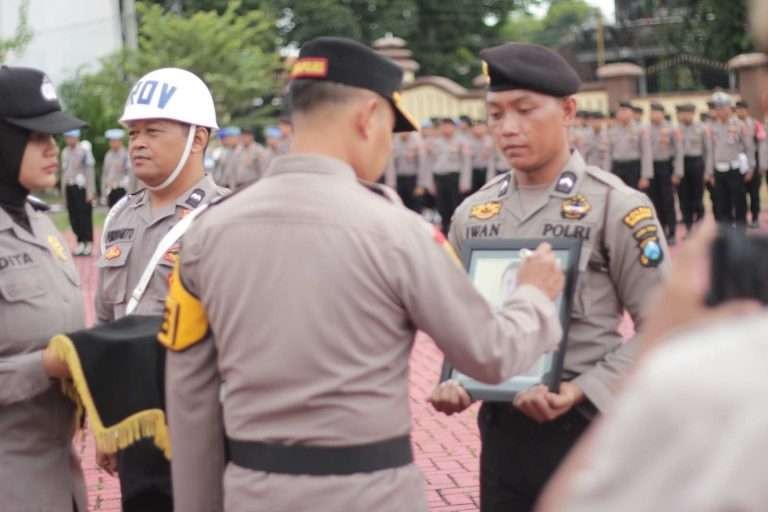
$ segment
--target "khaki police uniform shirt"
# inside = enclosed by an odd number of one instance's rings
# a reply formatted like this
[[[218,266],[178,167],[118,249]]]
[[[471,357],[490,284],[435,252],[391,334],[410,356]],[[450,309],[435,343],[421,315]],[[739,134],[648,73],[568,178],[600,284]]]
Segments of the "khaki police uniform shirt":
[[[260,179],[265,168],[265,164],[268,157],[263,146],[254,142],[247,146],[241,146],[239,153],[239,161],[234,165],[223,186],[233,191],[248,185]]]
[[[259,473],[224,462],[224,437],[242,440],[322,446],[346,446],[368,443],[409,434],[411,427],[408,384],[409,358],[417,329],[428,333],[460,372],[495,383],[528,368],[542,352],[556,348],[560,331],[553,302],[532,286],[521,286],[497,312],[476,292],[441,234],[415,214],[376,194],[358,182],[351,167],[338,160],[317,155],[289,154],[274,161],[263,180],[214,206],[199,218],[186,236],[180,258],[180,277],[170,295],[166,325],[181,327],[166,336],[180,346],[187,331],[192,345],[184,351],[168,351],[166,392],[173,449],[172,468],[175,508],[189,512],[269,510],[273,512],[292,512],[308,508],[325,511],[426,512],[423,479],[414,465],[364,474],[333,477],[310,477]],[[201,311],[201,322],[176,323],[191,311]]]
[[[736,116],[732,116],[725,124],[717,120],[712,120],[710,124],[709,139],[706,175],[711,177],[716,172],[726,172],[733,168],[738,168],[739,154],[746,154],[750,169],[755,169],[755,153],[754,138],[751,134],[746,124],[739,120]]]
[[[179,197],[175,203],[156,210],[152,209],[148,191],[145,189],[130,195],[113,207],[114,213],[105,227],[105,251],[96,262],[99,272],[99,282],[95,297],[96,313],[99,321],[106,322],[118,319],[125,315],[126,306],[134,289],[161,240],[186,213],[205,202],[209,202],[226,193],[226,189],[217,186],[211,177],[207,175]],[[176,261],[180,242],[177,242],[161,259],[145,292],[135,311],[136,314],[160,314],[163,310],[171,270]]]
[[[486,176],[486,183],[492,180],[498,175],[510,170],[510,166],[503,153],[497,148],[494,151],[493,157],[489,161]]]
[[[609,407],[621,379],[632,359],[635,349],[634,341],[625,342],[618,330],[625,310],[631,315],[637,329],[642,329],[644,309],[650,290],[660,282],[667,263],[667,245],[653,208],[647,196],[626,186],[616,177],[594,167],[587,167],[578,151],[574,151],[569,162],[548,193],[539,196],[538,201],[526,202],[522,216],[519,209],[520,194],[512,173],[498,177],[462,203],[453,217],[450,239],[458,251],[462,251],[467,240],[483,239],[576,238],[583,242],[577,284],[575,290],[564,369],[564,380],[573,380],[599,410],[604,411]]]
[[[94,198],[96,189],[95,182],[94,158],[90,151],[83,147],[82,142],[73,148],[65,146],[61,153],[61,169],[62,167],[61,182],[62,196],[66,197],[64,191],[67,186],[74,185],[86,189],[86,193],[87,197]]]
[[[590,128],[588,132],[585,134],[582,146],[584,150],[583,155],[586,164],[598,167],[602,166],[608,157],[608,140],[607,129],[604,128],[597,132]]]
[[[669,122],[663,121],[657,125],[652,122],[649,126],[652,151],[654,162],[664,162],[672,160],[674,176],[682,177],[684,173],[683,168],[683,156],[681,142],[678,133]]]
[[[33,234],[18,226],[4,210],[0,209],[0,325],[4,326],[0,339],[0,509],[10,512],[71,510],[73,497],[81,511],[86,511],[86,495],[84,482],[78,459],[71,444],[74,433],[74,404],[62,394],[60,386],[49,378],[42,365],[42,353],[52,336],[84,329],[85,317],[79,277],[64,239],[47,216],[26,206]]]
[[[765,471],[765,455],[768,451],[768,411],[765,406],[768,399],[768,389],[765,385],[765,369],[768,358],[768,320],[764,311],[751,317],[726,321],[677,336],[651,354],[635,372],[595,438],[588,466],[576,479],[562,512],[620,511],[625,512],[677,511],[682,512],[763,512],[768,501]]]
[[[634,122],[626,126],[618,122],[614,122],[608,130],[608,150],[603,167],[608,172],[612,172],[612,163],[616,161],[620,162],[637,160],[641,161],[641,178],[653,179],[653,155],[648,127]]]
[[[472,135],[467,138],[471,159],[471,167],[473,170],[480,169],[486,170],[490,161],[493,157],[496,149],[493,139],[490,135],[486,135],[479,137]]]
[[[694,122],[690,124],[679,123],[678,127],[679,137],[681,141],[683,157],[699,157],[706,158],[708,153],[708,138],[707,129],[704,124],[698,122]]]
[[[107,195],[111,191],[118,188],[124,188],[127,192],[131,190],[132,175],[130,165],[130,161],[127,149],[121,148],[116,151],[110,149],[105,155],[102,170],[102,183],[103,195]]]
[[[212,174],[215,183],[220,186],[225,187],[236,179],[237,169],[241,162],[242,147],[238,145],[235,147],[222,147],[219,156]]]
[[[429,141],[429,151],[433,158],[431,167],[433,175],[443,175],[453,173],[459,173],[460,179],[459,181],[461,189],[466,189],[470,187],[471,183],[471,157],[469,147],[465,138],[457,132],[452,138],[448,139],[440,134]]]

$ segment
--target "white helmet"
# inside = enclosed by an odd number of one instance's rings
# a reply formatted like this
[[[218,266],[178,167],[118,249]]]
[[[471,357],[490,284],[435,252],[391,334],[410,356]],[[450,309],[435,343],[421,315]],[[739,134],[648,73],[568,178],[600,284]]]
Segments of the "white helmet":
[[[157,186],[146,186],[151,190],[160,190],[166,188],[177,178],[188,160],[197,125],[213,129],[218,128],[214,103],[210,90],[200,78],[189,71],[177,68],[162,68],[148,73],[138,80],[129,93],[120,121],[121,125],[131,121],[151,119],[167,119],[191,125],[183,154],[175,169],[164,182]]]

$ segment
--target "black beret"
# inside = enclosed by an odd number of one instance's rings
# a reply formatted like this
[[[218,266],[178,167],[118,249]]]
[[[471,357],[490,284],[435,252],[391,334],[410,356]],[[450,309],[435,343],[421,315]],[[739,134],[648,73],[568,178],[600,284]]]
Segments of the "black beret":
[[[331,37],[321,37],[311,40],[303,45],[291,72],[291,79],[303,79],[328,81],[372,91],[387,99],[394,108],[396,119],[394,131],[413,131],[418,129],[418,124],[414,119],[402,106],[399,91],[402,85],[403,71],[396,63],[364,45],[350,39]]]
[[[692,103],[686,103],[682,104],[678,104],[675,109],[679,112],[695,112],[696,110],[696,106]]]
[[[46,75],[41,71],[32,68],[1,66],[0,71],[0,118],[12,125],[31,131],[50,134],[56,134],[86,126],[86,123],[62,111],[54,85]]]
[[[581,80],[576,72],[561,55],[547,48],[541,46],[521,43],[507,43],[502,45],[482,50],[480,55],[484,62],[484,70],[489,78],[489,90],[494,92],[518,89],[523,89],[558,97],[570,96],[578,91],[581,85]]]
[[[664,106],[659,103],[655,102],[652,102],[650,106],[651,111],[661,112],[665,112]]]

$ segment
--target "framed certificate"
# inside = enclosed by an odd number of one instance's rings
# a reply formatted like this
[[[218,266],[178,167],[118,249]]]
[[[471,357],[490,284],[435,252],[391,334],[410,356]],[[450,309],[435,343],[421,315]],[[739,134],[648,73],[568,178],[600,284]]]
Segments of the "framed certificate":
[[[535,250],[543,241],[550,244],[565,273],[566,280],[563,293],[556,300],[563,329],[563,336],[557,351],[543,355],[529,370],[498,385],[485,384],[468,377],[452,367],[446,359],[443,364],[441,381],[452,379],[461,383],[474,400],[510,402],[518,392],[539,384],[546,384],[551,391],[558,393],[566,349],[573,296],[578,275],[581,241],[576,239],[565,238],[561,239],[516,239],[470,240],[465,243],[462,254],[462,260],[473,283],[478,290],[495,309],[501,307],[504,298],[515,289],[517,272],[522,262],[524,250]]]

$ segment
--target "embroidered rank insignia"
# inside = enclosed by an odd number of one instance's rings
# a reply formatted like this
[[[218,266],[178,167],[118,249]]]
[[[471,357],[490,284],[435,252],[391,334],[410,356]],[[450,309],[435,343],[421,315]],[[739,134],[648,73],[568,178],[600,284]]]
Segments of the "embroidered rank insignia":
[[[564,194],[570,194],[574,188],[576,184],[577,178],[576,174],[571,171],[567,171],[562,173],[557,182],[555,189],[556,192]]]
[[[561,209],[561,215],[563,219],[570,220],[580,220],[587,216],[587,214],[591,211],[592,207],[585,196],[580,194],[570,198],[566,199],[562,202]]]
[[[488,220],[494,218],[500,213],[502,205],[501,201],[493,201],[475,205],[471,208],[470,215],[471,218],[475,218],[481,220]]]
[[[654,225],[649,225],[636,230],[633,234],[633,238],[639,243],[641,243],[647,239],[653,237],[658,237],[658,228]]]
[[[174,268],[170,282],[169,292],[165,303],[164,318],[157,340],[168,349],[174,351],[182,351],[200,342],[206,337],[209,327],[206,311],[199,299],[186,290],[180,277],[180,272],[178,262]]]
[[[636,227],[639,223],[644,221],[654,219],[653,210],[649,207],[637,207],[632,210],[624,217],[623,222],[627,227],[632,228]]]
[[[122,253],[120,248],[118,245],[114,245],[110,247],[109,247],[105,253],[104,256],[106,260],[112,260],[118,258]]]
[[[650,237],[639,243],[641,252],[639,260],[642,266],[652,268],[658,267],[661,262],[663,261],[664,257],[663,251],[657,237]]]
[[[49,235],[47,239],[52,253],[56,257],[62,261],[68,261],[67,252],[63,245],[57,237],[53,235]]]

